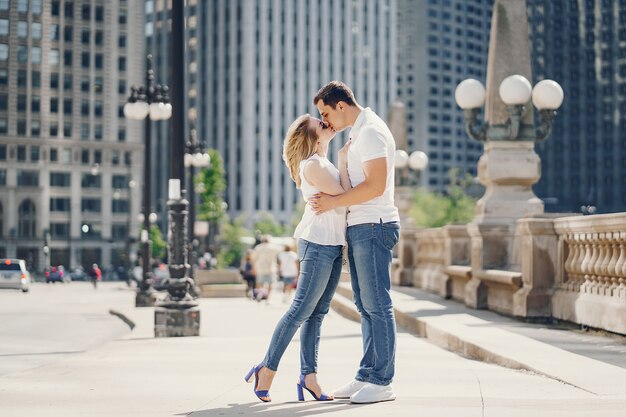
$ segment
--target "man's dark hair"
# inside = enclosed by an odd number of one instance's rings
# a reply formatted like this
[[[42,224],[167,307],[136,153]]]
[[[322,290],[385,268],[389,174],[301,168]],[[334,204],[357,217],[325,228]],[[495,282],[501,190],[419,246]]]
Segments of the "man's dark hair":
[[[318,101],[322,100],[325,105],[328,105],[335,110],[338,102],[342,101],[351,106],[356,106],[356,101],[352,91],[344,82],[334,80],[324,86],[318,91],[313,100],[313,104],[317,105]]]

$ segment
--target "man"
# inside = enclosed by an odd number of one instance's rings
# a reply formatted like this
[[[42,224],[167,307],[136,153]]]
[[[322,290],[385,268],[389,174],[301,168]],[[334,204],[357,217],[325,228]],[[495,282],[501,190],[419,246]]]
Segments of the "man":
[[[370,403],[394,400],[395,395],[391,384],[395,369],[396,326],[390,294],[390,270],[393,246],[397,243],[399,235],[399,215],[394,203],[394,171],[395,141],[385,122],[370,109],[361,107],[356,101],[350,88],[342,82],[332,81],[320,89],[313,101],[324,120],[333,129],[338,132],[350,127],[350,145],[347,162],[352,189],[340,195],[332,196],[321,193],[309,201],[317,214],[339,207],[348,207],[347,224],[348,254],[353,292],[356,306],[361,315],[364,353],[355,380],[335,392],[335,398],[350,398],[352,403]]]
[[[277,254],[281,251],[277,247],[269,242],[269,236],[265,235],[261,237],[261,243],[253,249],[255,262],[256,276],[256,294],[257,302],[264,298],[268,304],[273,281],[274,264]]]

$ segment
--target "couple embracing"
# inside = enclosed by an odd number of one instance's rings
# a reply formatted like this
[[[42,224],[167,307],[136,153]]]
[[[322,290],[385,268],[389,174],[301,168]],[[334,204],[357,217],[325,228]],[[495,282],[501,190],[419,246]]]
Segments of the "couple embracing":
[[[394,168],[395,144],[393,137],[383,120],[368,108],[361,107],[356,101],[350,88],[342,82],[333,81],[321,88],[313,100],[321,116],[321,120],[306,114],[297,118],[288,129],[284,143],[283,158],[297,187],[301,189],[306,204],[304,214],[294,234],[298,244],[298,256],[301,262],[298,288],[291,306],[276,326],[265,358],[246,375],[245,380],[254,383],[254,394],[265,403],[271,401],[269,390],[283,354],[298,328],[300,328],[301,366],[297,387],[299,400],[304,401],[304,391],[308,391],[316,401],[328,401],[336,398],[349,399],[354,403],[372,403],[396,399],[391,384],[394,375],[396,328],[390,292],[390,270],[393,247],[399,238],[399,215],[394,203]],[[360,313],[363,341],[363,355],[354,380],[330,395],[323,393],[317,379],[317,357],[322,319],[327,313],[339,281],[342,264],[342,249],[346,242],[355,304]],[[339,152],[337,168],[327,158],[328,146],[336,133],[350,127],[350,138]]]

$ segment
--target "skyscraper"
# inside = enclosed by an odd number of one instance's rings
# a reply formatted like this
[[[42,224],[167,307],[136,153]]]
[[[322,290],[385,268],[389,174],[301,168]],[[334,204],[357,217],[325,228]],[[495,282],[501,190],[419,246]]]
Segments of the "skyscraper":
[[[203,2],[191,0],[187,2],[187,103],[189,128],[197,129],[197,137],[221,153],[225,165],[228,187],[225,197],[231,217],[245,215],[249,225],[258,213],[269,212],[279,221],[289,223],[300,197],[282,160],[282,141],[287,128],[298,115],[305,113],[318,114],[311,99],[322,85],[334,79],[343,80],[354,89],[357,100],[385,117],[396,92],[395,60],[396,0],[373,1],[244,0]],[[163,52],[160,33],[168,30],[167,25],[156,23],[167,18],[167,4],[162,0],[147,0],[149,47]],[[345,135],[338,135],[329,154],[334,155],[345,139]]]
[[[140,125],[127,122],[121,112],[130,84],[139,81],[143,60],[143,6],[134,1],[74,0],[0,0],[0,256],[25,258],[35,270],[41,270],[48,263],[70,267],[96,262],[103,265],[127,263],[131,236],[137,234],[137,220],[133,214],[139,212],[140,183],[142,149]],[[44,252],[44,243],[50,250]]]
[[[626,1],[576,0],[527,0],[532,42],[533,71],[535,82],[546,78],[553,79],[562,85],[565,95],[563,106],[558,112],[551,137],[544,143],[538,145],[537,150],[542,160],[542,178],[535,188],[535,193],[546,201],[546,211],[580,211],[581,206],[595,206],[600,213],[626,211],[626,99]]]
[[[444,191],[449,181],[448,171],[453,167],[476,176],[477,162],[482,152],[482,144],[469,139],[464,130],[462,113],[455,103],[454,92],[456,85],[465,78],[476,78],[485,84],[492,0],[398,0],[397,93],[398,100],[405,103],[407,118],[407,151],[421,150],[429,156],[429,165],[421,177],[421,183],[436,191]]]

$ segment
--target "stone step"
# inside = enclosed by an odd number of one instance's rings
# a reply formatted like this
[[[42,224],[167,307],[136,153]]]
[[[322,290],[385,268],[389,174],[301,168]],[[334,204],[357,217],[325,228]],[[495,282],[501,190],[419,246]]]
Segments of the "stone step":
[[[242,278],[238,270],[197,270],[195,272],[194,279],[197,285],[201,286],[207,284],[238,284],[242,283]]]
[[[207,298],[238,297],[246,297],[247,284],[205,284],[200,286],[201,291],[200,293],[200,297]]]

